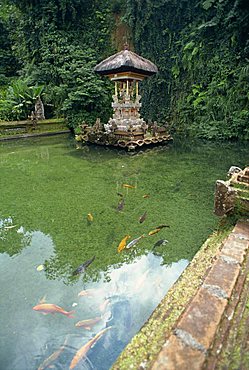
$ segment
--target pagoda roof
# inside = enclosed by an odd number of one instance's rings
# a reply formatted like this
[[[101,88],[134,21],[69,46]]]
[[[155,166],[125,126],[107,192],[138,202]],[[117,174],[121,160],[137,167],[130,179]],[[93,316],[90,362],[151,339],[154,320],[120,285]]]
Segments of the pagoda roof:
[[[101,75],[107,75],[120,73],[125,72],[132,72],[148,76],[152,75],[158,72],[158,69],[156,65],[150,61],[129,50],[125,49],[109,57],[101,62],[95,66],[94,71]]]

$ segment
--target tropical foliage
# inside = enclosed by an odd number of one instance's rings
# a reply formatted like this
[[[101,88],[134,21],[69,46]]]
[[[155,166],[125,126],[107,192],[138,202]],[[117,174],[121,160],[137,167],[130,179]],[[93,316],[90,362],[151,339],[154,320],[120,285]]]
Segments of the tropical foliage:
[[[249,139],[249,4],[247,0],[107,0],[103,2],[95,0],[1,0],[0,10],[0,119],[20,119],[30,112],[34,99],[28,96],[37,86],[44,86],[43,95],[46,116],[67,116],[72,127],[83,120],[92,123],[98,116],[105,122],[111,114],[110,103],[112,85],[106,79],[96,76],[93,71],[94,65],[116,51],[114,45],[120,45],[124,42],[121,27],[126,27],[126,37],[136,52],[156,63],[160,72],[143,83],[143,116],[147,119],[152,119],[162,123],[166,121],[173,132],[210,139],[225,139],[240,138]],[[23,88],[27,93],[18,94],[18,90]]]
[[[149,0],[139,1],[128,0],[127,13],[126,17],[133,31],[134,37],[135,49],[143,55],[156,62],[160,71],[157,77],[149,80],[144,87],[144,115],[161,121],[168,120],[172,129],[181,133],[190,134],[209,139],[218,138],[222,139],[241,138],[249,139],[249,97],[248,93],[249,83],[249,4],[247,0],[207,0],[203,1],[189,0],[157,0],[153,1]]]
[[[35,103],[38,97],[42,97],[44,86],[28,86],[25,80],[15,80],[7,89],[2,92],[0,102],[0,117],[6,120],[11,119],[17,120],[26,119],[28,115],[34,108]]]

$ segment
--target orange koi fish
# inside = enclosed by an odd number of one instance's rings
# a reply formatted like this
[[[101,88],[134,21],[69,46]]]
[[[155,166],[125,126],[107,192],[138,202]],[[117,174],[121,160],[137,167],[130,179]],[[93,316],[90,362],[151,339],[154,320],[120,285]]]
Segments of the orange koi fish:
[[[135,293],[137,293],[143,286],[146,280],[149,273],[150,273],[150,269],[149,269],[145,271],[134,284],[135,289],[134,290]]]
[[[62,308],[61,307],[54,304],[44,303],[41,304],[39,304],[33,307],[33,310],[38,311],[44,314],[49,314],[49,313],[53,314],[56,313],[60,313],[70,318],[73,318],[72,314],[76,311],[66,311]]]
[[[137,187],[132,185],[126,184],[121,185],[125,188],[128,188],[133,189]]]
[[[93,220],[93,215],[90,213],[88,213],[87,216],[87,220],[90,222],[94,221]]]
[[[126,235],[121,241],[119,244],[118,249],[119,254],[126,246],[127,241],[130,237],[130,235]]]
[[[78,293],[78,296],[88,296],[92,297],[95,293],[95,289],[85,289],[87,290],[83,290]]]
[[[58,358],[65,348],[68,341],[68,336],[67,336],[62,346],[56,351],[52,354],[46,359],[44,361],[38,368],[38,370],[44,370],[50,367],[53,362]]]
[[[110,300],[109,299],[105,299],[105,301],[104,302],[100,304],[99,309],[101,312],[105,312],[106,309],[110,302]]]
[[[101,317],[95,317],[97,318],[88,319],[80,321],[79,321],[74,325],[77,327],[83,327],[87,330],[91,330],[92,326],[93,326],[101,320]]]
[[[77,364],[81,361],[84,356],[85,358],[87,353],[95,343],[110,329],[112,328],[110,327],[109,327],[102,330],[98,333],[89,341],[78,350],[75,355],[71,362],[69,369],[74,369]]]
[[[153,230],[148,233],[149,236],[150,234],[150,236],[155,234],[159,232],[161,229],[162,228],[157,228]]]

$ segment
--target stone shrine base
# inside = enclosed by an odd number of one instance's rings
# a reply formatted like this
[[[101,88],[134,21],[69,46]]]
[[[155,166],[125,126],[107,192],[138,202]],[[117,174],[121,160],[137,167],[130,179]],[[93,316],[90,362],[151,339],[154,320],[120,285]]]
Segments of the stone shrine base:
[[[163,130],[160,132],[155,134],[147,133],[145,135],[143,131],[137,131],[132,133],[125,131],[117,130],[111,133],[107,133],[102,131],[95,131],[93,127],[86,126],[82,133],[75,135],[76,142],[86,143],[90,143],[105,146],[110,146],[117,147],[129,150],[134,150],[140,147],[151,145],[160,144],[165,144],[173,140],[172,136],[165,131],[167,130]]]

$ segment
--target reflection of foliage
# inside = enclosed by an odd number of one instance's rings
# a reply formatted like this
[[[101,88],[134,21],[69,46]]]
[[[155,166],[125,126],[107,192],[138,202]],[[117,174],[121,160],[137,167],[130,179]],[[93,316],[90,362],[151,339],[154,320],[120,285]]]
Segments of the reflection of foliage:
[[[13,222],[12,217],[7,217],[9,218],[4,218],[0,219],[0,253],[8,253],[10,257],[11,256],[15,256],[14,255],[19,253],[26,247],[30,244],[32,234],[28,232],[25,232],[23,228],[18,228]]]

